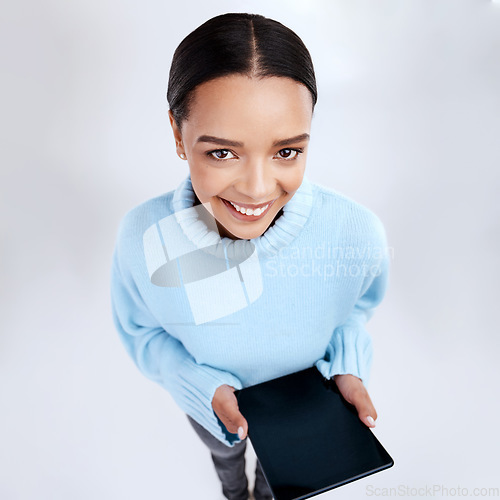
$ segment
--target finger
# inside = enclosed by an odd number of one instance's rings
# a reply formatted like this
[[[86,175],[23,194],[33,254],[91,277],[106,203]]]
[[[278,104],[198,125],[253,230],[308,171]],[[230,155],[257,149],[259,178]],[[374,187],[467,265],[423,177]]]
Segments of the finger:
[[[376,426],[377,413],[375,409],[371,403],[369,404],[361,405],[358,411],[358,416],[367,426],[372,428]]]
[[[236,411],[229,414],[225,414],[224,424],[225,424],[227,429],[230,433],[237,434],[242,440],[246,438],[248,431],[248,424],[246,420],[240,412]]]
[[[232,396],[225,407],[224,415],[226,418],[227,423],[224,422],[228,431],[232,433],[237,434],[241,439],[245,439],[247,435],[248,431],[248,424],[246,420],[239,410],[237,402],[236,396]]]
[[[238,435],[240,438],[242,440],[246,438],[248,434],[248,424],[246,420],[240,412],[240,418],[238,422]]]
[[[372,428],[376,426],[377,413],[371,400],[368,393],[357,393],[353,398],[353,403],[356,408],[359,417],[362,422],[367,426]]]

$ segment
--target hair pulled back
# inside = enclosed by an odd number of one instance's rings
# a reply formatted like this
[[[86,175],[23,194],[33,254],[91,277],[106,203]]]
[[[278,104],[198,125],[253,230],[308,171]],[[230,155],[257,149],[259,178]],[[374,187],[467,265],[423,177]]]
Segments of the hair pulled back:
[[[316,82],[313,64],[308,50],[297,34],[279,22],[258,14],[242,13],[226,13],[209,19],[185,37],[174,52],[170,70],[167,94],[167,100],[177,126],[181,130],[182,123],[189,117],[190,105],[194,96],[193,90],[200,84],[216,78],[233,74],[239,74],[258,78],[275,76],[288,77],[306,86],[311,93],[313,111],[317,100]]]

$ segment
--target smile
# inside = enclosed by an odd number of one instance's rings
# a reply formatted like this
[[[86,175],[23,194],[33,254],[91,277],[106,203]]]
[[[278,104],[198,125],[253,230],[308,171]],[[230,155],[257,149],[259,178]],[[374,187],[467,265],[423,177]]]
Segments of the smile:
[[[262,207],[255,209],[248,208],[242,207],[228,200],[220,198],[233,216],[239,220],[243,220],[250,221],[257,220],[261,218],[268,212],[269,208],[274,202],[275,200]]]

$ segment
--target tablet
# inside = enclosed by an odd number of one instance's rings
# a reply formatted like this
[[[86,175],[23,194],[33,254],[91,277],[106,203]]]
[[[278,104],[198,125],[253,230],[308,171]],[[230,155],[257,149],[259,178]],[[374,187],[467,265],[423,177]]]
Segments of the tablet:
[[[359,419],[356,409],[342,397],[333,379],[325,379],[316,366],[304,370],[235,391],[240,411],[248,421],[248,435],[275,500],[299,500],[311,497],[388,468],[395,463],[370,429]]]

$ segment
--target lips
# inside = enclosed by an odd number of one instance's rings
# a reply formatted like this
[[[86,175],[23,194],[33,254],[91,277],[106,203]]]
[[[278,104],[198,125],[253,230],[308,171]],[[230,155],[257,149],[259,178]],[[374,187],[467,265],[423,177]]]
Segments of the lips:
[[[224,205],[225,205],[232,216],[240,221],[249,222],[257,221],[266,216],[275,200],[269,203],[269,207],[261,214],[257,216],[253,215],[247,215],[237,211],[235,207],[227,200],[220,198]],[[265,206],[267,203],[263,205]]]
[[[258,205],[253,205],[237,202],[236,202],[232,200],[228,200],[221,198],[222,200],[226,201],[231,202],[243,208],[250,208],[254,210],[260,208],[261,208],[269,204],[269,205],[273,203],[276,200],[272,200]]]

